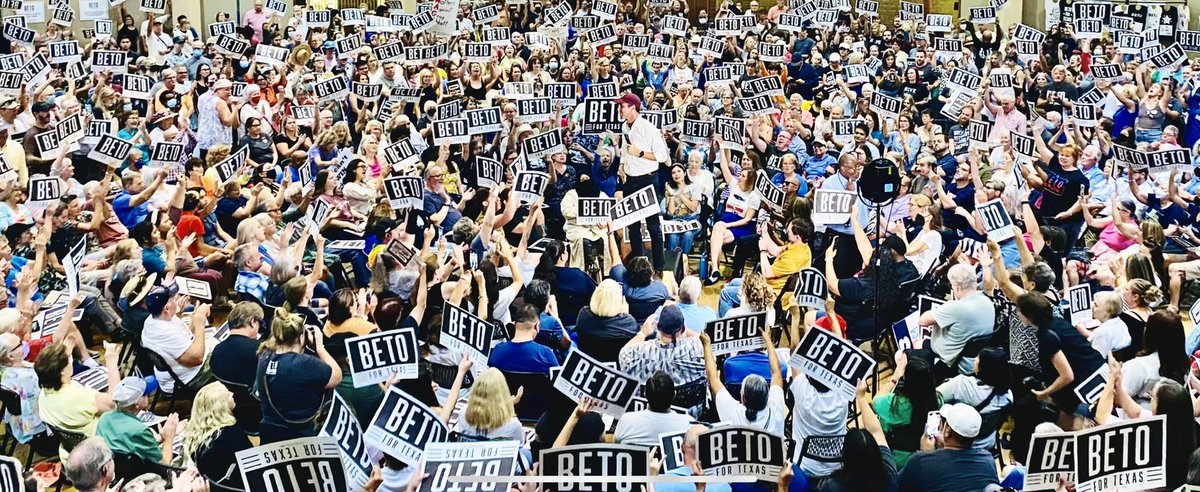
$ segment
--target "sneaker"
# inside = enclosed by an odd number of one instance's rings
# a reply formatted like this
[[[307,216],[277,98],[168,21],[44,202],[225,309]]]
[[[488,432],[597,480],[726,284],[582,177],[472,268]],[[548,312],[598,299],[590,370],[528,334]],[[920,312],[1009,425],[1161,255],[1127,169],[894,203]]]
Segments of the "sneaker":
[[[706,285],[713,285],[717,283],[721,280],[721,274],[717,269],[710,273],[710,274],[706,280]]]

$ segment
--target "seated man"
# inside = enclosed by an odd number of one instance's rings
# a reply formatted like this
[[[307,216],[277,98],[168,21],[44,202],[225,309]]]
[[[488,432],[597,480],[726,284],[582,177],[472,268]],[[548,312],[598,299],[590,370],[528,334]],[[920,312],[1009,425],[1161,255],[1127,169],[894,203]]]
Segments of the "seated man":
[[[264,299],[270,283],[269,277],[259,271],[263,262],[262,255],[257,244],[242,244],[234,252],[233,261],[238,273],[235,283],[235,291],[259,299]]]
[[[691,420],[690,416],[673,412],[671,406],[675,396],[675,386],[669,374],[662,371],[655,371],[645,383],[644,394],[648,404],[648,409],[625,413],[618,422],[614,434],[614,443],[647,446],[656,446],[660,444],[659,435],[684,432],[689,428]]]
[[[175,288],[155,287],[147,297],[145,304],[150,316],[146,320],[142,335],[142,346],[161,356],[172,373],[182,382],[193,388],[199,388],[212,381],[213,377],[206,363],[208,353],[205,337],[205,328],[208,322],[210,308],[209,304],[200,304],[193,310],[190,327],[176,316],[182,309],[187,298],[178,296]],[[175,391],[175,378],[155,367],[155,375],[163,392],[170,393]]]
[[[922,444],[923,451],[913,456],[899,474],[899,490],[903,492],[914,491],[937,492],[948,491],[983,490],[990,484],[999,483],[995,461],[987,450],[973,448],[973,444],[983,422],[978,411],[968,405],[957,403],[942,406],[940,410],[942,421],[939,434],[935,438],[935,450],[925,451],[926,444]]]
[[[264,315],[262,308],[253,302],[243,301],[234,306],[228,316],[229,336],[214,347],[209,358],[212,373],[215,378],[225,384],[234,395],[235,405],[233,411],[234,416],[240,426],[250,434],[257,433],[261,419],[261,409],[259,403],[250,395],[257,369],[260,329]]]
[[[515,328],[514,335],[511,340],[503,342],[493,348],[489,357],[488,366],[507,372],[541,373],[550,374],[550,368],[560,366],[553,349],[539,343],[535,340],[540,330],[540,313],[534,305],[518,300],[510,307]]]
[[[116,408],[105,413],[101,416],[97,425],[96,435],[102,438],[113,452],[140,458],[148,462],[156,462],[170,465],[173,460],[173,442],[178,429],[178,415],[173,413],[163,423],[158,437],[137,417],[139,412],[149,407],[149,400],[147,394],[154,390],[148,387],[144,379],[134,376],[128,376],[121,381],[114,392],[113,399]]]
[[[946,275],[951,287],[953,299],[922,314],[919,320],[920,326],[933,326],[929,346],[932,350],[932,354],[952,369],[956,369],[959,374],[974,374],[973,359],[965,359],[960,356],[963,349],[972,339],[993,333],[995,326],[995,304],[978,287],[974,268],[965,264],[958,264],[951,267]],[[933,358],[926,354],[926,362],[933,363]]]

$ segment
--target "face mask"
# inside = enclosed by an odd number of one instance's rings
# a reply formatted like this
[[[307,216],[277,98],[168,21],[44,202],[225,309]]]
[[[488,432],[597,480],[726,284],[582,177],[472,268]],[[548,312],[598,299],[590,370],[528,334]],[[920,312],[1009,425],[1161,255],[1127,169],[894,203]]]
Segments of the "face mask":
[[[200,51],[193,51],[192,56],[194,57],[193,58],[197,59],[201,58],[202,54]]]
[[[558,69],[560,64],[552,62],[547,65],[548,70],[553,71],[559,70]]]
[[[245,60],[243,60],[239,62],[241,68],[248,68],[250,64],[250,62]]]
[[[178,104],[178,100],[176,99],[170,99],[166,104],[168,108],[173,109],[177,108]]]
[[[123,106],[123,111],[128,112],[132,111],[133,107],[132,103],[125,103]]]
[[[708,23],[708,19],[704,17],[702,17],[698,19],[698,23],[702,25],[707,25]]]
[[[1056,130],[1057,126],[1055,123],[1051,122],[1050,121],[1047,125],[1047,131],[1048,131],[1052,132]]]

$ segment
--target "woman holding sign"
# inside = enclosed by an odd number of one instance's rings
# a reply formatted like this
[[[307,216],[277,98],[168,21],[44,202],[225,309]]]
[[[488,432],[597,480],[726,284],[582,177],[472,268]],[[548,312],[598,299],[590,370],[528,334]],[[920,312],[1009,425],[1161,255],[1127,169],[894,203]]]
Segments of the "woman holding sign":
[[[720,153],[721,169],[725,182],[730,184],[728,188],[729,195],[720,218],[714,225],[710,239],[710,269],[707,282],[710,286],[721,280],[720,265],[724,246],[755,233],[755,220],[760,204],[760,197],[754,187],[755,168],[734,165],[730,161],[728,152],[722,149]],[[723,139],[718,136],[716,140],[719,147],[723,147]],[[735,269],[734,276],[738,276],[739,272]]]
[[[271,335],[261,344],[255,388],[260,398],[262,409],[261,443],[266,444],[302,437],[308,437],[317,435],[316,421],[328,390],[335,388],[342,379],[341,369],[324,347],[324,335],[320,329],[306,329],[302,317],[281,309],[276,309],[271,327]],[[315,350],[316,357],[307,353],[305,348]]]

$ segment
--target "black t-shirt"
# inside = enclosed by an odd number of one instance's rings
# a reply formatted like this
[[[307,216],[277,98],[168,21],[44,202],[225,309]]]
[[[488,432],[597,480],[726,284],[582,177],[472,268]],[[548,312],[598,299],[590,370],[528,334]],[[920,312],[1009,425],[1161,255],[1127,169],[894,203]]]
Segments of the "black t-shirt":
[[[262,408],[263,424],[269,424],[277,427],[296,428],[302,427],[314,433],[311,425],[297,424],[289,424],[286,420],[295,422],[313,418],[319,410],[325,393],[325,386],[328,382],[333,370],[318,358],[308,354],[287,352],[279,354],[268,354],[259,359],[256,374]]]
[[[1045,219],[1053,219],[1055,215],[1067,211],[1077,202],[1080,195],[1087,192],[1090,182],[1079,168],[1069,171],[1064,170],[1059,162],[1058,156],[1056,154],[1048,165],[1040,165],[1047,175],[1043,185],[1041,198],[1039,202],[1039,209]],[[1081,213],[1077,212],[1071,219],[1078,217]]]
[[[236,490],[241,490],[243,486],[241,475],[235,456],[238,451],[246,450],[254,447],[253,443],[247,438],[245,431],[236,424],[220,429],[207,446],[203,446],[198,450],[194,459],[197,468],[200,473],[211,480]]]
[[[1043,108],[1047,111],[1055,111],[1061,114],[1063,110],[1063,102],[1068,101],[1073,101],[1078,98],[1079,92],[1077,87],[1064,81],[1058,83],[1052,82],[1040,91],[1039,98],[1044,99],[1047,101]]]
[[[253,386],[258,356],[259,341],[245,336],[231,334],[225,341],[214,347],[210,359],[210,364],[213,374],[220,380],[234,383],[249,387]]]
[[[1050,327],[1038,329],[1039,357],[1042,367],[1042,380],[1048,385],[1059,376],[1053,365],[1053,358],[1060,350],[1066,358],[1075,377],[1073,383],[1054,395],[1054,400],[1067,410],[1072,410],[1079,403],[1078,399],[1073,393],[1073,388],[1084,381],[1107,362],[1067,320],[1055,317],[1052,321]]]

